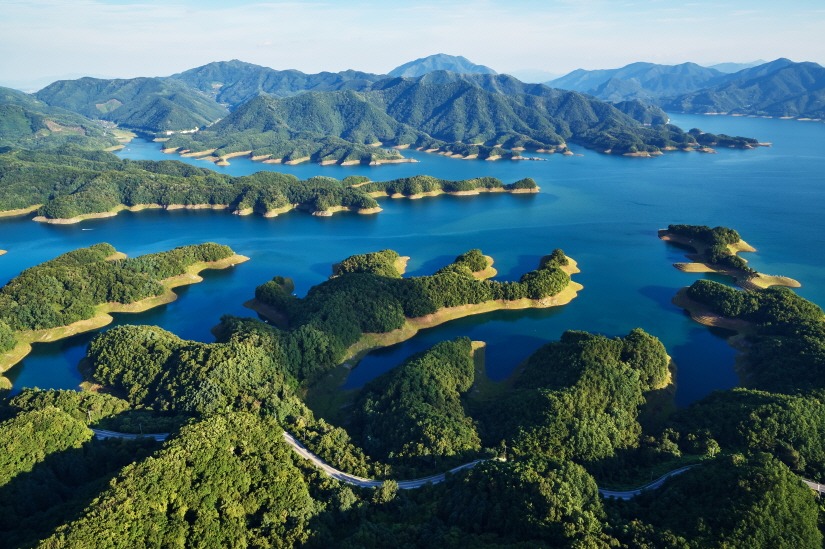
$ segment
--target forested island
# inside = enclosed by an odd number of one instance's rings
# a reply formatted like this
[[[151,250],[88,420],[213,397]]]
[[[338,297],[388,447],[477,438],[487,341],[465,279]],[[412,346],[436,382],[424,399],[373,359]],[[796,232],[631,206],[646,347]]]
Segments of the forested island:
[[[738,256],[739,252],[756,252],[754,248],[742,239],[736,230],[720,226],[713,228],[706,226],[673,224],[659,231],[659,239],[692,249],[694,253],[686,256],[694,262],[688,263],[675,263],[674,267],[686,272],[714,272],[731,276],[742,288],[766,288],[774,286],[801,287],[800,282],[787,277],[762,274],[747,266],[747,261]]]
[[[201,281],[198,273],[203,270],[227,268],[249,259],[233,252],[229,247],[211,243],[181,247],[169,251],[129,258],[115,250],[111,245],[103,243],[70,252],[24,271],[0,289],[0,371],[4,371],[24,358],[31,350],[31,343],[56,340],[99,328],[112,322],[111,312],[140,312],[176,300],[173,288]]]
[[[122,160],[110,153],[67,148],[47,151],[12,150],[0,153],[0,215],[18,215],[36,212],[35,221],[70,223],[92,218],[112,216],[123,210],[137,211],[148,208],[203,208],[224,209],[239,215],[258,214],[269,218],[297,208],[318,215],[331,215],[339,210],[373,214],[381,210],[375,197],[398,195],[414,197],[438,194],[474,194],[491,191],[522,193],[539,191],[534,180],[527,178],[508,185],[490,176],[453,182],[423,175],[384,182],[373,182],[363,176],[351,176],[339,181],[333,178],[318,176],[302,181],[291,175],[265,171],[242,177],[233,177],[174,161],[138,161]]]

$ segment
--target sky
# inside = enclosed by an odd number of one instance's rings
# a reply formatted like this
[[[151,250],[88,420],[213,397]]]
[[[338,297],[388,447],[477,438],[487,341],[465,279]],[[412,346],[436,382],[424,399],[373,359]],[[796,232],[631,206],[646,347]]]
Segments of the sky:
[[[298,1],[168,0],[157,2],[142,0],[0,0],[0,86],[36,89],[60,78],[165,76],[214,61],[237,59],[278,69],[298,69],[308,73],[352,69],[384,74],[404,62],[436,53],[460,54],[477,63],[518,76],[561,75],[577,68],[616,68],[635,61],[675,64],[690,61],[705,65],[786,57],[796,61],[825,62],[825,0],[791,0],[784,2],[757,0],[674,1],[570,0],[348,1]]]

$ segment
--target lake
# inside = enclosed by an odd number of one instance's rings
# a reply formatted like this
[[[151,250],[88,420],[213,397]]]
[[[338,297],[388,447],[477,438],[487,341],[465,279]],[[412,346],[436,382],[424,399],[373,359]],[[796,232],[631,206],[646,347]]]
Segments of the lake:
[[[825,124],[760,118],[673,115],[673,122],[687,130],[696,126],[706,131],[755,137],[774,146],[747,151],[725,149],[712,154],[674,152],[652,159],[614,157],[575,147],[580,156],[539,155],[547,161],[466,161],[413,151],[403,151],[419,163],[364,167],[265,165],[237,157],[218,171],[238,175],[269,169],[306,177],[324,175],[339,178],[360,173],[378,181],[424,173],[449,180],[491,175],[509,183],[528,176],[537,180],[542,192],[532,195],[444,196],[413,201],[382,199],[379,215],[337,214],[328,218],[293,212],[271,219],[209,211],[147,211],[63,226],[34,223],[27,218],[0,219],[0,248],[9,252],[0,258],[0,285],[24,269],[70,250],[104,241],[132,256],[210,240],[227,245],[252,260],[226,271],[207,272],[203,283],[181,289],[176,302],[139,315],[116,315],[116,323],[156,324],[184,338],[213,341],[210,331],[223,314],[254,316],[241,304],[252,297],[256,286],[279,274],[293,278],[299,295],[329,276],[332,264],[350,255],[390,248],[410,257],[407,275],[430,274],[466,250],[477,247],[494,257],[499,279],[513,279],[536,266],[540,257],[559,247],[576,260],[583,272],[573,278],[585,286],[573,303],[557,309],[497,312],[452,322],[420,333],[409,341],[367,356],[351,373],[344,387],[355,388],[436,342],[462,335],[487,342],[487,373],[494,379],[505,379],[520,362],[545,342],[557,339],[566,329],[587,330],[617,337],[638,326],[661,339],[677,365],[677,405],[687,405],[714,390],[730,388],[739,383],[733,368],[735,352],[720,334],[694,323],[670,301],[677,291],[702,275],[678,272],[671,264],[685,259],[681,250],[657,239],[657,230],[671,223],[723,225],[737,229],[759,252],[744,255],[760,272],[790,276],[804,284],[799,294],[825,306],[825,152]],[[81,379],[76,367],[93,333],[54,343],[35,345],[34,352],[6,374],[16,387],[76,388]],[[160,152],[158,144],[136,139],[117,154],[132,159],[180,159]],[[215,167],[205,161],[181,159],[198,166]]]

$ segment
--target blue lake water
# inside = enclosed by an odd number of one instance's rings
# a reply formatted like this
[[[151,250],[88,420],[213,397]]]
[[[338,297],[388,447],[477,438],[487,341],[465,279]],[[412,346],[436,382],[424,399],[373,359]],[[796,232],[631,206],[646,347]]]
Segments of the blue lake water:
[[[132,256],[205,240],[227,244],[252,260],[227,271],[207,272],[203,283],[181,289],[178,301],[141,315],[116,315],[116,323],[156,324],[185,338],[213,341],[210,331],[223,314],[252,316],[241,304],[253,296],[254,288],[277,274],[294,278],[299,296],[329,276],[331,264],[352,254],[391,248],[410,257],[408,275],[430,274],[468,249],[477,247],[494,257],[499,279],[511,279],[536,266],[539,257],[559,247],[579,262],[582,273],[573,277],[585,287],[572,304],[553,310],[497,312],[455,321],[421,333],[411,340],[368,356],[353,370],[344,387],[355,388],[435,342],[462,335],[487,342],[487,371],[494,380],[506,377],[516,365],[546,341],[555,340],[567,329],[587,330],[616,336],[638,326],[662,339],[677,364],[677,404],[685,405],[716,389],[730,388],[738,383],[733,367],[735,353],[721,335],[696,324],[670,302],[677,290],[701,276],[679,272],[671,264],[683,260],[683,251],[657,239],[656,230],[672,222],[735,227],[759,251],[745,256],[761,272],[791,276],[804,284],[798,293],[825,306],[825,124],[770,119],[674,115],[673,122],[683,127],[755,137],[774,146],[749,151],[721,150],[715,155],[675,152],[651,160],[613,157],[578,148],[579,157],[545,156],[546,162],[466,161],[412,151],[403,152],[419,163],[368,167],[262,165],[238,157],[220,171],[240,176],[264,169],[294,173],[297,177],[367,175],[376,181],[424,173],[451,180],[492,175],[508,182],[532,176],[543,189],[536,195],[492,195],[380,201],[384,211],[377,215],[338,214],[327,219],[294,212],[271,219],[209,211],[147,211],[65,226],[42,225],[23,218],[0,220],[0,248],[9,252],[0,258],[0,285],[25,269],[69,250],[103,241]],[[81,379],[76,367],[93,333],[50,344],[37,344],[32,354],[6,374],[18,389],[28,386],[75,388]],[[137,159],[171,159],[154,143],[135,139],[119,156]],[[198,166],[214,167],[203,161],[182,159]]]

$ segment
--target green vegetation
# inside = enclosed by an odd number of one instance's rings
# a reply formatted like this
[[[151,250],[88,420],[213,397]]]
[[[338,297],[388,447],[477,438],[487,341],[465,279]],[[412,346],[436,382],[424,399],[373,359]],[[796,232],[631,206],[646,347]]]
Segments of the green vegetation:
[[[429,176],[415,176],[386,182],[370,182],[358,187],[368,193],[385,194],[390,196],[399,194],[408,197],[427,193],[452,192],[465,192],[499,190],[507,191],[522,190],[538,190],[538,185],[529,177],[510,184],[504,184],[498,179],[491,177],[484,177],[458,181],[443,180]]]
[[[715,146],[733,148],[750,148],[758,145],[758,139],[738,136],[733,137],[725,134],[715,134],[704,132],[697,128],[693,128],[688,133],[693,136],[698,144],[707,147]]]
[[[669,380],[667,355],[660,341],[637,329],[624,338],[611,339],[583,332],[566,331],[560,341],[547,344],[529,358],[522,373],[516,378],[513,390],[496,402],[484,403],[479,409],[484,427],[482,439],[492,446],[504,439],[508,441],[508,455],[521,456],[542,455],[556,459],[570,459],[584,463],[611,457],[620,449],[637,447],[642,430],[638,421],[639,409],[645,401],[644,393],[661,387]]]
[[[68,145],[86,149],[101,149],[118,145],[112,134],[98,123],[78,114],[49,106],[29,95],[12,89],[0,87],[0,147],[12,146],[33,149],[51,148]]]
[[[665,147],[691,147],[697,145],[694,137],[671,125],[646,127],[607,103],[573,92],[545,89],[533,94],[515,90],[503,94],[501,85],[494,92],[466,75],[441,81],[425,77],[419,79],[390,79],[374,84],[370,90],[357,92],[349,90],[308,93],[283,98],[260,96],[252,99],[206,130],[191,134],[175,136],[167,143],[168,147],[196,151],[215,150],[216,157],[251,149],[255,155],[267,155],[285,161],[308,157],[313,161],[369,161],[400,157],[397,152],[365,146],[378,142],[386,146],[408,146],[482,158],[514,156],[513,149],[521,147],[533,150],[563,150],[568,140],[595,149],[617,153],[656,152]]]
[[[189,130],[212,123],[226,115],[226,109],[209,98],[175,80],[159,78],[139,78],[106,80],[86,77],[75,80],[63,80],[55,82],[37,92],[35,96],[48,105],[64,108],[90,117],[106,120],[128,128],[151,132],[161,132],[169,130]]]
[[[741,388],[732,390],[715,392],[674,417],[674,427],[686,435],[682,437],[687,442],[692,433],[695,439],[711,436],[727,451],[750,453],[767,452],[779,459],[792,470],[809,478],[821,479],[825,477],[825,407],[819,395],[786,395]]]
[[[215,261],[229,257],[233,254],[231,248],[211,243],[182,247],[174,250],[127,259],[112,259],[116,251],[110,244],[98,244],[63,254],[54,259],[24,271],[0,289],[0,321],[14,331],[36,330],[66,326],[77,321],[91,318],[97,314],[96,306],[106,303],[128,304],[149,297],[157,296],[166,291],[160,280],[185,273],[187,268],[195,263]],[[6,329],[4,338],[7,347],[10,338]]]
[[[758,454],[748,458],[738,455],[722,458],[673,478],[658,490],[642,494],[629,503],[621,506],[621,514],[627,525],[615,534],[622,542],[633,547],[801,547],[812,548],[822,546],[823,537],[818,527],[818,508],[813,492],[782,464],[766,454]]]
[[[724,76],[720,82],[681,94],[664,101],[663,107],[671,111],[695,113],[719,113],[782,117],[825,118],[823,79],[825,75],[825,68],[814,62],[795,62],[783,58]]]
[[[569,284],[570,278],[560,267],[561,256],[554,261],[546,261],[542,267],[523,275],[518,282],[504,282],[476,279],[468,266],[478,263],[469,261],[475,254],[458,257],[459,261],[429,276],[400,278],[388,263],[398,257],[392,250],[345,259],[342,263],[348,271],[312,288],[302,300],[293,296],[281,277],[257,287],[255,297],[258,302],[273,308],[288,319],[289,330],[283,331],[263,326],[271,349],[281,354],[291,373],[301,380],[314,379],[342,361],[348,348],[360,340],[364,333],[382,334],[402,328],[408,319],[426,316],[447,308],[499,300],[513,301],[524,299],[538,300],[558,294]],[[230,332],[247,324],[242,321],[225,318],[223,330]]]
[[[390,278],[401,278],[401,274],[396,267],[396,263],[400,257],[398,253],[390,249],[377,252],[351,256],[340,263],[334,265],[333,270],[335,276],[351,273],[371,273],[380,276]]]
[[[399,180],[363,185],[364,181],[358,178],[348,178],[342,182],[332,178],[319,176],[302,181],[291,175],[264,171],[241,177],[226,176],[204,168],[198,168],[176,161],[138,161],[122,160],[110,153],[83,151],[72,147],[47,151],[0,150],[0,211],[21,209],[39,205],[38,214],[48,219],[70,219],[81,215],[111,212],[123,207],[139,208],[147,205],[224,206],[237,213],[279,213],[296,207],[313,212],[344,208],[357,211],[377,208],[378,204],[369,192],[392,194],[385,189],[397,188]],[[426,181],[435,189],[447,191],[480,186],[508,189],[535,188],[535,182],[526,179],[508,186],[493,177],[454,182],[419,175],[418,180]]]
[[[427,464],[440,463],[442,468],[448,467],[437,458],[456,457],[452,461],[457,465],[469,461],[468,456],[475,456],[482,446],[472,419],[465,414],[460,397],[469,390],[474,380],[474,366],[470,339],[463,338],[438,344],[371,382],[361,391],[352,416],[352,426],[356,439],[369,454],[389,462],[426,460]]]
[[[117,481],[99,496],[89,513],[57,529],[53,536],[44,542],[44,546],[80,546],[92,539],[97,547],[149,546],[161,547],[181,545],[235,547],[293,546],[306,540],[310,531],[308,522],[318,511],[302,474],[293,464],[292,452],[278,435],[279,426],[271,419],[240,413],[227,413],[183,428],[177,438],[149,459],[141,461],[122,470]]]
[[[730,250],[730,246],[741,242],[741,237],[737,231],[722,226],[711,228],[707,226],[687,225],[676,225],[670,224],[667,229],[668,233],[696,242],[700,246],[697,250],[701,255],[702,259],[712,265],[740,270],[747,274],[754,274],[757,272],[749,267],[745,261]]]

